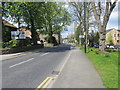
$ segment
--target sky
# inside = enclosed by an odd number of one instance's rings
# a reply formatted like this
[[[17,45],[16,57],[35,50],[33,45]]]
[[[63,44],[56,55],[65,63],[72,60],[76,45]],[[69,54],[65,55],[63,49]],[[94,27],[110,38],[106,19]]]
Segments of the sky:
[[[109,17],[109,21],[107,25],[107,29],[109,29],[113,28],[118,29],[118,21],[119,19],[120,21],[120,16],[118,20],[118,14],[119,9],[118,8],[118,3],[117,6],[116,6],[111,14],[110,19]],[[62,32],[62,36],[63,38],[68,37],[66,36],[72,33],[74,33],[74,27],[73,23],[69,26],[68,27],[68,31],[64,31]],[[119,5],[120,7],[120,2]],[[120,27],[120,26],[119,25],[119,27]]]

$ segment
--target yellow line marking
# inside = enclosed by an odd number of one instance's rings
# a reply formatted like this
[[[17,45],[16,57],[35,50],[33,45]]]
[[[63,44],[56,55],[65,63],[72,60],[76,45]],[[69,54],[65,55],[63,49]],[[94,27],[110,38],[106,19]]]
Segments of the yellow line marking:
[[[35,90],[39,90],[40,87],[41,89],[44,90],[43,88],[45,88],[49,85],[52,80],[56,78],[54,77],[47,77]],[[41,88],[41,87],[42,87],[42,88]]]
[[[50,77],[47,77],[36,89],[34,90],[37,90],[43,86],[44,84]]]
[[[2,59],[0,59],[0,61],[5,60],[16,57],[26,55],[31,53],[33,52],[29,52],[27,53],[26,53],[18,55],[14,55],[10,57]]]
[[[54,78],[50,78],[43,87],[44,88],[46,88],[50,83],[53,79]]]

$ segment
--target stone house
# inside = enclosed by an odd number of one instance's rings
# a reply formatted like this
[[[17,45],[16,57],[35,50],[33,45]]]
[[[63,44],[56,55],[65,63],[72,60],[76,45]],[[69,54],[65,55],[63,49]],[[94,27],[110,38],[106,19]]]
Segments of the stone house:
[[[120,45],[120,30],[118,30],[114,28],[112,29],[107,30],[106,37],[106,44]]]

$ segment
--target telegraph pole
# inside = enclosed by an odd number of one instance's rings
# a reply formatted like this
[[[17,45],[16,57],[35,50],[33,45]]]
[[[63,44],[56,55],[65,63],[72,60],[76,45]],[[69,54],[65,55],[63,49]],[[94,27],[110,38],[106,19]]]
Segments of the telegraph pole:
[[[85,38],[84,45],[84,51],[86,54],[86,2],[84,0],[84,40]]]

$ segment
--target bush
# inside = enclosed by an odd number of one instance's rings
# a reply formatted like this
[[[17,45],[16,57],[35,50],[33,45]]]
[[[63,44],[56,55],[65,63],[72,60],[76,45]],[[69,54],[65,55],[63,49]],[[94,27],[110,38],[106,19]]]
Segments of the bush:
[[[8,42],[4,42],[3,44],[3,48],[14,48],[19,46],[19,41],[14,39],[12,40],[11,40]]]

